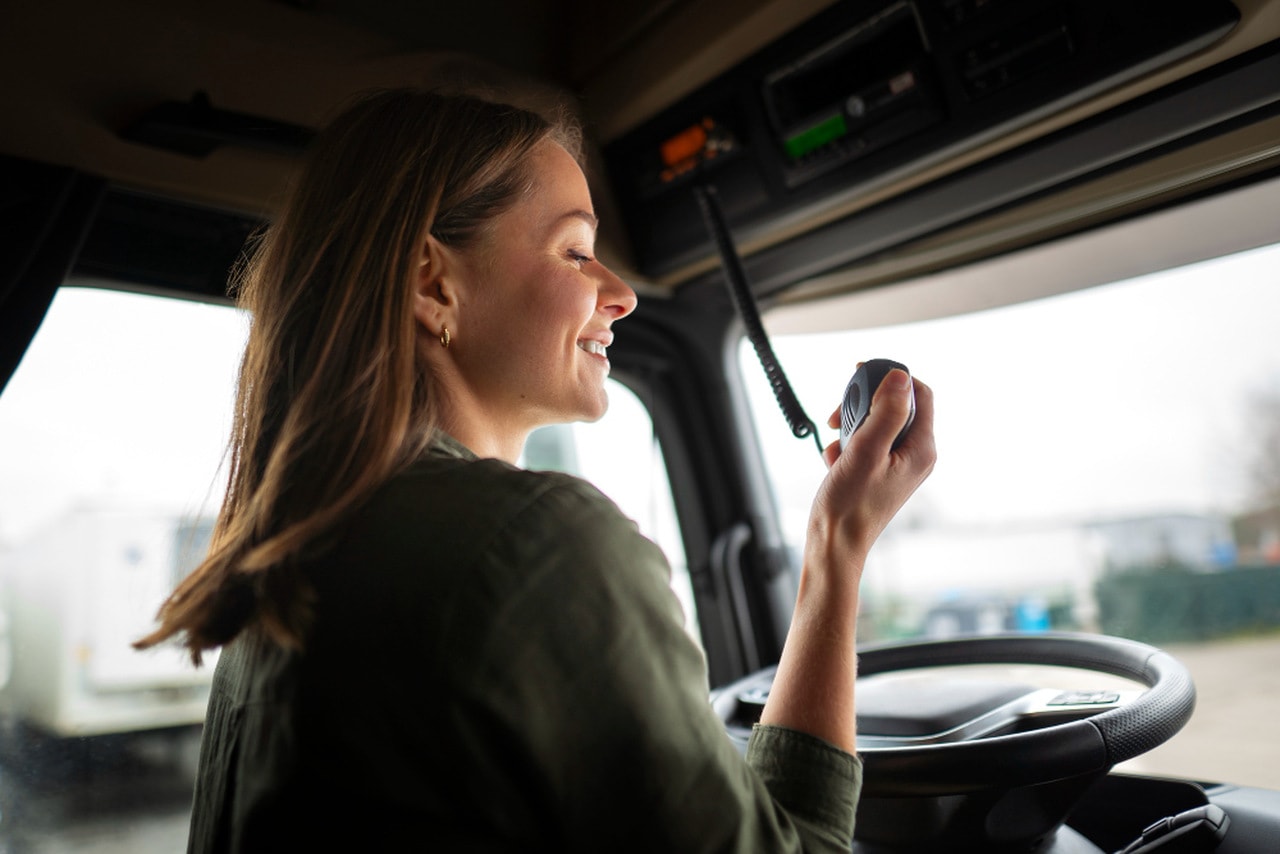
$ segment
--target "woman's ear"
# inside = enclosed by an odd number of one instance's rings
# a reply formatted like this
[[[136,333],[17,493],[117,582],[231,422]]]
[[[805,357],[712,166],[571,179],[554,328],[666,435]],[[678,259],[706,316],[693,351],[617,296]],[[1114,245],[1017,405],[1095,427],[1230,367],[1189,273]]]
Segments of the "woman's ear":
[[[432,337],[439,337],[445,327],[453,323],[456,330],[455,318],[457,306],[457,296],[455,292],[455,269],[459,260],[456,255],[432,237],[428,236],[421,252],[414,292],[414,316]]]

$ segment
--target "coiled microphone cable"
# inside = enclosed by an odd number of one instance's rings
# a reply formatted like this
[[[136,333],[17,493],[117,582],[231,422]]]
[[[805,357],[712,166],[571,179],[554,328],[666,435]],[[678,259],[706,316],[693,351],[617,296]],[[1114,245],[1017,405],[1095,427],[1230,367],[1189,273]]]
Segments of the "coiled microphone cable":
[[[779,406],[793,434],[798,438],[812,436],[821,455],[823,449],[816,425],[806,414],[786,376],[772,348],[763,326],[756,301],[748,283],[745,272],[730,233],[714,187],[708,184],[697,184],[694,189],[704,220],[719,254],[730,294]]]

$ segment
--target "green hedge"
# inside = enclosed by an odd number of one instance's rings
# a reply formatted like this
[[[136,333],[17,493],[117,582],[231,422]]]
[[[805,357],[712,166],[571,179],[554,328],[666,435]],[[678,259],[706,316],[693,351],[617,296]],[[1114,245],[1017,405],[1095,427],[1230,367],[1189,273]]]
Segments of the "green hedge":
[[[1174,567],[1129,570],[1107,574],[1095,585],[1101,632],[1153,643],[1195,641],[1274,630],[1280,626],[1280,566],[1244,567],[1205,573]]]

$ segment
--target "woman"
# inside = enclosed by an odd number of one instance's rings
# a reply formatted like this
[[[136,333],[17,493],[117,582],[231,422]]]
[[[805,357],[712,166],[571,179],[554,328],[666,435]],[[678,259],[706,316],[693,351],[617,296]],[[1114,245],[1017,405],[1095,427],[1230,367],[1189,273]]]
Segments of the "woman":
[[[684,631],[663,555],[594,488],[564,474],[525,472],[513,466],[530,431],[543,424],[602,416],[612,324],[636,308],[634,292],[593,257],[596,222],[573,129],[520,110],[472,99],[406,91],[375,94],[354,106],[318,137],[291,199],[241,275],[241,299],[254,318],[241,373],[229,487],[210,554],[162,608],[160,627],[142,646],[179,634],[197,662],[203,650],[222,646],[205,727],[190,839],[191,851],[361,850],[528,851],[848,851],[860,778],[853,733],[854,636],[859,575],[870,544],[932,467],[931,400],[927,386],[916,384],[918,414],[909,438],[896,452],[889,446],[907,415],[909,380],[900,372],[884,383],[871,417],[843,454],[827,449],[830,472],[814,503],[797,606],[771,698],[744,763],[707,704],[704,661]]]

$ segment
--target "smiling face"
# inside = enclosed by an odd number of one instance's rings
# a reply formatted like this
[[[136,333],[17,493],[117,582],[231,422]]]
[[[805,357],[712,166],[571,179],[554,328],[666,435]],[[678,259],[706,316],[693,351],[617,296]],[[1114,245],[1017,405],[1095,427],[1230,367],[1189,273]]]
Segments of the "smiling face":
[[[447,350],[436,344],[437,385],[442,387],[444,427],[478,453],[513,459],[530,431],[545,424],[601,418],[608,406],[604,383],[610,369],[606,349],[613,341],[612,323],[633,311],[637,301],[632,289],[594,258],[596,221],[585,177],[574,159],[557,143],[544,140],[530,154],[531,191],[491,222],[476,246],[464,253],[448,253],[446,262],[455,275],[443,277],[446,290],[451,283],[456,300],[443,323],[449,326],[451,341]]]

